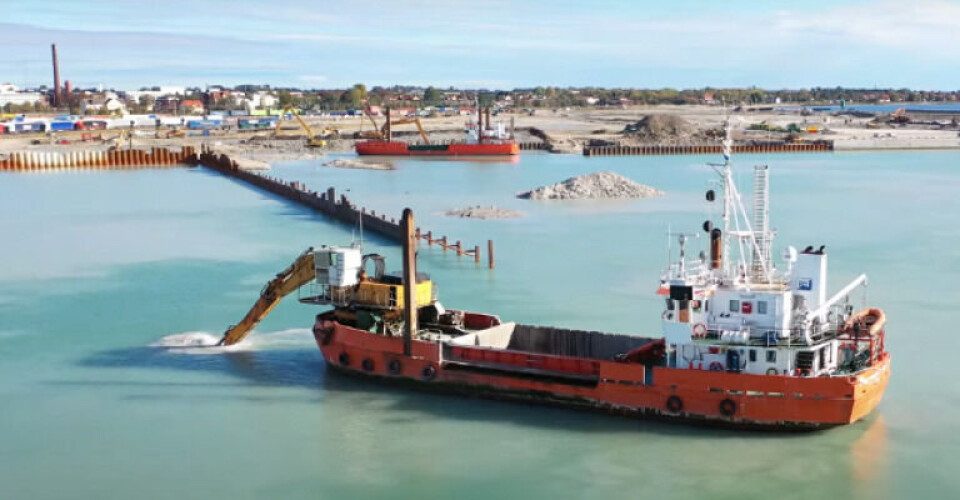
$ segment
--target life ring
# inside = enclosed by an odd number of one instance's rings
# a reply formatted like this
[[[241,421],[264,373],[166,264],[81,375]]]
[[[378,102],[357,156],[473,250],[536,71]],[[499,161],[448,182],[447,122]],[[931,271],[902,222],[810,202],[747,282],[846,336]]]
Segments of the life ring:
[[[683,409],[683,401],[677,396],[673,395],[668,397],[665,405],[667,410],[672,413],[680,413]]]
[[[432,365],[427,365],[422,369],[421,374],[422,378],[426,381],[430,381],[434,379],[437,373],[437,369]]]
[[[709,368],[710,371],[722,371],[725,369],[724,368],[723,364],[717,361],[715,361],[710,363]]]
[[[719,404],[719,410],[722,415],[727,417],[731,417],[736,413],[737,409],[737,403],[730,399],[723,399]]]
[[[771,367],[766,370],[766,375],[778,375],[778,373],[779,373],[777,369]]]
[[[361,366],[364,371],[370,372],[374,370],[375,366],[374,362],[371,358],[366,358],[362,361]]]
[[[391,359],[388,363],[387,367],[390,374],[395,375],[400,375],[402,371],[402,364],[399,359]]]
[[[706,338],[707,328],[703,323],[698,323],[693,326],[692,332],[694,338]]]
[[[345,366],[349,366],[350,359],[348,353],[344,352],[343,352],[338,356],[338,360],[341,365]]]

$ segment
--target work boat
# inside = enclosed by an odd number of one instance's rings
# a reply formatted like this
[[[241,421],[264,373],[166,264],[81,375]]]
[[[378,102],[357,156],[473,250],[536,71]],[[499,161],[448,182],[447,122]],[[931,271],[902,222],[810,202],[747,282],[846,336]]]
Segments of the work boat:
[[[727,139],[725,163],[713,166],[719,175],[721,192],[707,191],[707,200],[718,204],[720,224],[704,223],[710,254],[687,260],[688,235],[679,235],[679,259],[665,270],[657,292],[664,298],[663,336],[656,338],[503,322],[495,315],[444,308],[429,277],[416,271],[414,217],[408,209],[404,214],[403,273],[386,275],[383,257],[363,254],[360,246],[311,248],[265,287],[260,299],[241,324],[226,331],[224,345],[240,341],[283,295],[299,289],[301,302],[330,307],[316,317],[313,334],[329,368],[386,381],[402,381],[432,389],[570,406],[697,423],[776,430],[809,430],[853,423],[868,415],[880,402],[890,375],[890,355],[885,351],[884,312],[873,307],[854,311],[851,296],[867,282],[864,275],[827,297],[827,255],[823,246],[784,249],[784,270],[775,269],[769,220],[769,168],[755,166],[752,216],[748,216],[732,176]]]

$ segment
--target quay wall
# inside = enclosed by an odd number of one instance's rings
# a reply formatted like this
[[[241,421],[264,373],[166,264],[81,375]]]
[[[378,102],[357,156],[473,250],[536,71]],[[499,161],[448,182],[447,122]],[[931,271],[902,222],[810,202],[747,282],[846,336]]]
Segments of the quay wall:
[[[6,159],[0,159],[0,171],[45,171],[70,169],[103,170],[151,168],[175,166],[184,164],[195,156],[195,149],[190,146],[185,146],[178,150],[172,150],[168,148],[134,149],[118,149],[102,151],[80,150],[61,152],[24,151],[10,153]]]
[[[639,155],[671,155],[694,154],[721,154],[723,149],[720,144],[709,144],[707,145],[652,145],[630,146],[619,145],[597,146],[584,146],[583,151],[583,156],[616,156]],[[738,144],[732,146],[732,152],[741,154],[758,153],[824,152],[833,151],[835,146],[832,141],[817,141],[802,143],[748,144]]]

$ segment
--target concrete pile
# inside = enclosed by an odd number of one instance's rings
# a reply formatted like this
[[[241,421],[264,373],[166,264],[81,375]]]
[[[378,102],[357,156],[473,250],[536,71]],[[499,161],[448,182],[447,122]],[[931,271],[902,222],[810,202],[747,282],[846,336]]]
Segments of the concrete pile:
[[[610,171],[602,171],[591,174],[569,178],[562,182],[553,185],[540,187],[533,190],[517,194],[517,198],[536,200],[568,200],[591,199],[641,199],[661,196],[665,193],[652,187],[644,185]]]

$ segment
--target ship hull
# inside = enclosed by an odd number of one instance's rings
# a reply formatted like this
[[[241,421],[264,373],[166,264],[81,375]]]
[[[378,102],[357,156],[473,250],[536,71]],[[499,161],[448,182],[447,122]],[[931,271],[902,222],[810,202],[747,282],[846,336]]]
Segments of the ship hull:
[[[519,146],[514,142],[500,143],[479,143],[475,144],[459,143],[436,145],[410,145],[404,142],[390,141],[365,141],[356,143],[355,148],[358,155],[405,156],[510,156],[519,154]]]
[[[445,392],[556,405],[652,418],[734,428],[785,431],[809,431],[854,423],[872,412],[882,398],[890,373],[890,357],[855,375],[840,377],[798,377],[744,374],[671,368],[613,361],[589,360],[511,351],[498,351],[464,346],[452,348],[433,342],[412,341],[410,356],[404,355],[403,339],[377,335],[332,321],[318,319],[314,334],[328,366],[337,371],[401,385]]]

